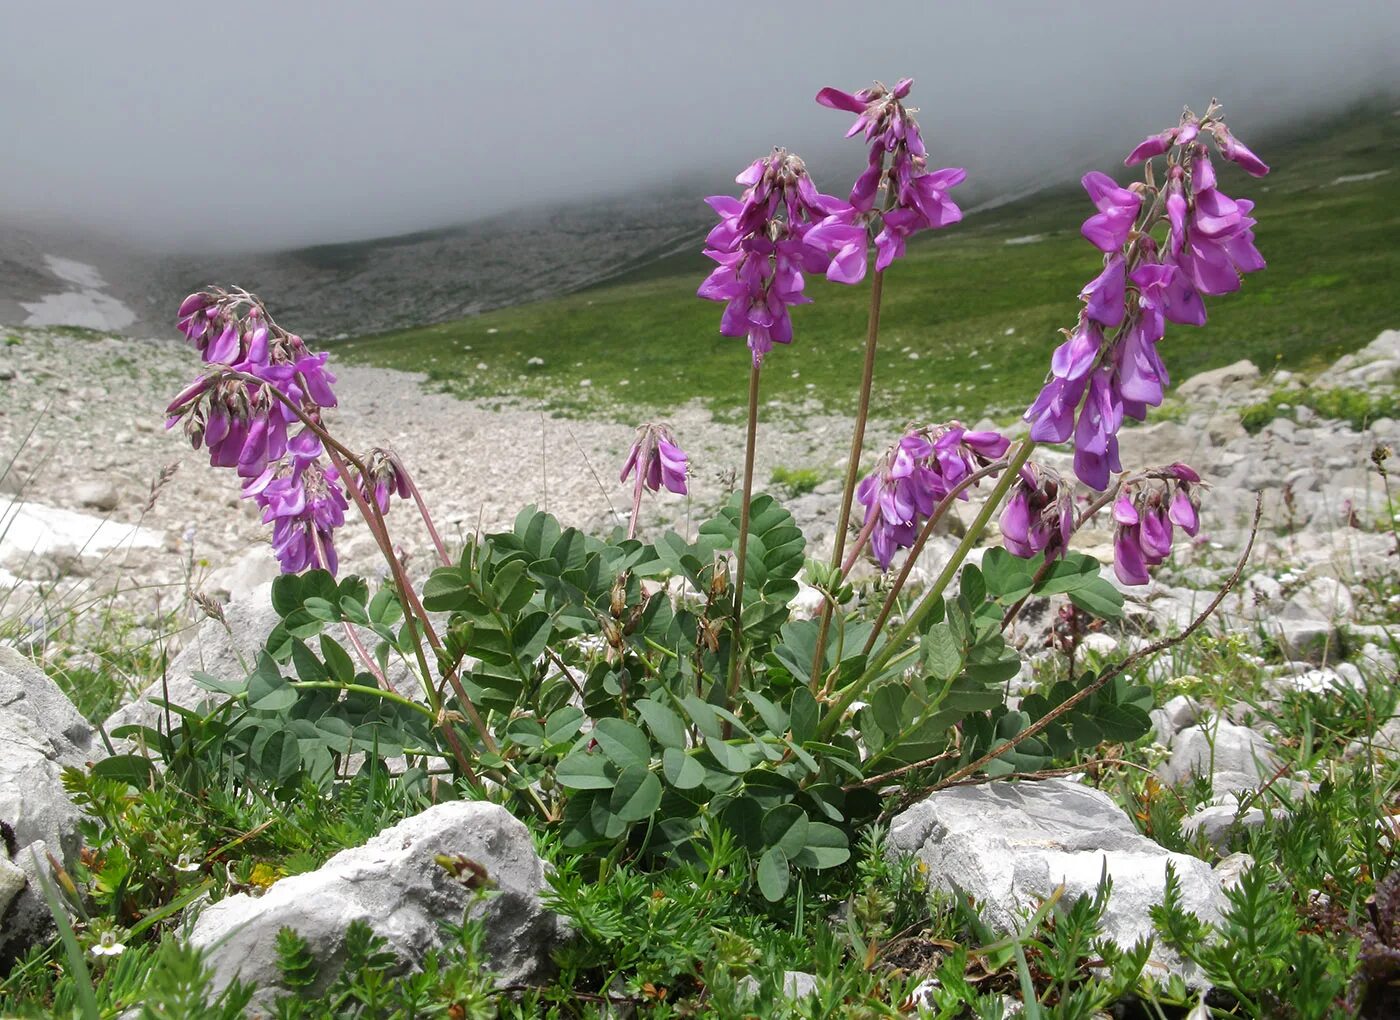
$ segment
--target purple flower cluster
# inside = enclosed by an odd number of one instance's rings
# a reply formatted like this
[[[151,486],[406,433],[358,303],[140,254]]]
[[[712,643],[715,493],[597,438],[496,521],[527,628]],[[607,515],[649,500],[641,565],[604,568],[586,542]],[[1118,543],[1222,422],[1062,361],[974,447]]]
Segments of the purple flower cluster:
[[[1167,322],[1200,326],[1207,320],[1203,298],[1237,291],[1241,275],[1264,268],[1264,261],[1254,245],[1252,201],[1231,199],[1220,192],[1207,148],[1198,140],[1205,132],[1215,137],[1220,153],[1257,177],[1269,169],[1227,131],[1213,102],[1204,119],[1185,113],[1179,126],[1143,141],[1127,159],[1129,165],[1168,153],[1165,186],[1156,188],[1149,162],[1146,181],[1123,189],[1101,172],[1086,174],[1082,183],[1098,211],[1083,223],[1082,235],[1105,254],[1103,271],[1079,293],[1084,305],[1077,324],[1053,354],[1048,382],[1023,417],[1031,423],[1030,437],[1037,442],[1060,443],[1073,439],[1075,475],[1097,491],[1107,489],[1112,472],[1120,471],[1117,436],[1125,417],[1145,420],[1148,407],[1160,405],[1170,377],[1157,349]],[[1150,231],[1165,217],[1168,229],[1161,247]]]
[[[883,456],[873,472],[860,482],[855,497],[866,508],[865,523],[872,526],[870,537],[871,550],[882,569],[888,569],[896,550],[913,546],[923,522],[958,483],[981,468],[1001,457],[1009,447],[1009,439],[994,431],[970,431],[956,421],[942,426],[911,430]],[[968,498],[964,490],[958,498]]]
[[[620,480],[625,482],[635,469],[637,474],[635,488],[638,498],[644,488],[656,493],[663,487],[676,494],[687,494],[688,456],[676,443],[670,431],[665,426],[647,423],[639,427],[633,444],[620,474]]]
[[[276,325],[258,300],[244,291],[209,290],[190,295],[179,307],[178,326],[212,368],[169,404],[167,429],[182,421],[193,446],[207,448],[212,466],[234,468],[243,482],[242,495],[261,507],[263,522],[273,524],[272,546],[284,572],[297,572],[317,565],[334,573],[338,567],[332,532],[344,523],[348,503],[338,470],[324,461],[322,441],[300,421],[292,405],[316,421],[322,408],[335,406],[334,377],[326,368],[327,354],[311,352],[301,338]],[[253,377],[258,381],[227,376],[230,371]]]
[[[393,451],[375,448],[365,461],[366,475],[359,480],[360,493],[367,503],[372,501],[382,513],[388,513],[391,494],[406,499],[410,497],[412,492],[407,471],[397,455]]]
[[[1174,526],[1179,527],[1188,535],[1195,536],[1199,529],[1199,495],[1194,487],[1201,482],[1197,473],[1184,464],[1177,464],[1164,471],[1124,485],[1114,503],[1112,513],[1115,522],[1114,555],[1115,575],[1126,585],[1146,584],[1149,580],[1149,568],[1162,562],[1172,550]]]
[[[1005,548],[1016,556],[1028,559],[1043,551],[1049,560],[1064,555],[1076,526],[1071,484],[1055,472],[1032,464],[1028,464],[1020,471],[1020,477],[1000,517],[999,524]]]
[[[872,214],[880,187],[885,186],[887,199],[875,245],[877,250],[876,269],[883,270],[905,253],[906,238],[919,231],[944,227],[959,221],[963,213],[946,193],[967,178],[962,168],[927,169],[927,151],[916,121],[902,102],[912,89],[913,79],[904,78],[891,89],[879,82],[851,94],[828,86],[818,93],[815,100],[825,107],[859,114],[846,137],[862,133],[870,146],[868,166],[855,183],[849,200],[854,213],[841,221],[824,224],[821,230],[835,236],[838,229],[859,229],[863,243],[865,222]]]
[[[791,306],[811,302],[804,294],[804,273],[821,272],[835,282],[856,283],[865,275],[866,251],[864,226],[849,226],[853,211],[845,201],[818,192],[800,158],[778,148],[769,157],[755,161],[735,181],[745,187],[741,197],[715,196],[705,199],[721,220],[706,237],[705,255],[718,264],[696,292],[704,299],[727,302],[719,330],[724,336],[746,337],[757,367],[775,344],[792,342]],[[816,228],[830,217],[833,221],[823,234]]]

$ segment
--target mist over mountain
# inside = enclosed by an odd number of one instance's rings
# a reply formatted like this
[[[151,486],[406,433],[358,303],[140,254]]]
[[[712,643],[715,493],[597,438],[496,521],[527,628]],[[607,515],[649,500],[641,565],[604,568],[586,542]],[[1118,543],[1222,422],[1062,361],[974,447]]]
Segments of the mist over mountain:
[[[966,206],[1071,181],[1177,117],[1182,101],[1202,110],[1213,94],[1224,100],[1231,124],[1251,144],[1369,95],[1400,91],[1400,4],[1280,2],[1055,8],[1029,2],[983,5],[892,0],[872,10],[824,1],[771,10],[722,0],[699,7],[615,0],[601,6],[551,2],[503,7],[443,2],[277,4],[264,0],[194,14],[186,4],[156,1],[117,8],[92,1],[7,10],[0,45],[6,172],[0,187],[0,322],[65,323],[131,331],[168,329],[172,301],[204,283],[236,281],[257,291],[310,335],[333,336],[435,321],[566,291],[643,264],[698,239],[711,217],[701,196],[733,189],[733,173],[777,143],[804,153],[821,187],[840,193],[862,164],[862,145],[841,139],[850,118],[811,102],[823,84],[855,89],[875,77],[915,76],[914,102],[937,163],[968,167],[969,183],[956,196]]]

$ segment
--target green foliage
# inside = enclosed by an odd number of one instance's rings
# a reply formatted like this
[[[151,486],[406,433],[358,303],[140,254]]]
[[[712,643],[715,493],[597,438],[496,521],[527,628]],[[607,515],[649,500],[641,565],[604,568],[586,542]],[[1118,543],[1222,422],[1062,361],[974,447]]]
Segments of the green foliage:
[[[1359,941],[1351,937],[1339,951],[1314,933],[1305,930],[1304,921],[1294,909],[1288,893],[1271,887],[1269,866],[1256,865],[1245,871],[1236,885],[1225,892],[1228,904],[1220,925],[1206,924],[1183,906],[1179,878],[1169,869],[1163,904],[1152,909],[1153,918],[1163,936],[1184,957],[1199,966],[1216,989],[1234,998],[1246,1016],[1308,1019],[1347,1015],[1346,997],[1356,966]]]
[[[773,469],[770,479],[770,484],[782,488],[790,498],[795,498],[811,492],[823,481],[825,477],[821,471],[813,468],[790,468],[779,466]]]
[[[1291,412],[1300,407],[1308,408],[1323,418],[1345,422],[1357,431],[1363,430],[1379,419],[1400,417],[1400,396],[1391,393],[1374,393],[1342,387],[1328,388],[1307,387],[1302,389],[1276,390],[1263,401],[1246,407],[1241,413],[1241,423],[1249,433],[1255,434],[1277,418],[1293,416]]]

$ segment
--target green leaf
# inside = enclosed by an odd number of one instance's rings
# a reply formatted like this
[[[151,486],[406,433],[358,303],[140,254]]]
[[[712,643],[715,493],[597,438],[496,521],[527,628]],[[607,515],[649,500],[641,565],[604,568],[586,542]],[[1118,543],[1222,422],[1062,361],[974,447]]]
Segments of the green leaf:
[[[265,653],[259,653],[257,669],[249,676],[248,687],[248,707],[261,711],[283,712],[295,705],[298,699],[297,692],[281,674],[275,662]]]
[[[791,719],[791,730],[794,741],[800,744],[807,742],[815,735],[819,724],[820,710],[815,698],[806,687],[800,687],[794,690],[789,708]]]
[[[567,705],[558,709],[549,715],[545,723],[545,741],[551,745],[561,744],[574,738],[578,733],[585,715],[580,709]]]
[[[1100,618],[1113,620],[1121,617],[1125,597],[1107,581],[1100,577],[1095,577],[1086,585],[1076,588],[1068,593],[1072,602],[1082,610]]]
[[[657,702],[645,698],[634,703],[634,707],[641,716],[659,744],[667,748],[685,748],[687,744],[685,726],[679,715]]]
[[[274,609],[280,617],[284,618],[302,605],[301,589],[302,585],[301,576],[294,574],[279,574],[272,583],[271,600]]]
[[[767,901],[775,903],[781,901],[786,894],[790,880],[789,860],[787,855],[780,847],[774,846],[768,849],[760,859],[757,871],[757,879],[760,890]]]
[[[719,738],[708,735],[704,737],[705,746],[714,758],[719,767],[730,773],[741,774],[747,771],[752,765],[752,761],[741,747],[730,744]]]
[[[622,771],[613,789],[609,804],[609,812],[624,821],[637,822],[649,818],[659,807],[662,795],[662,785],[658,778],[645,766],[632,766]]]
[[[957,676],[961,669],[963,660],[962,651],[948,624],[939,624],[930,629],[922,640],[922,651],[925,664],[931,674],[940,680],[947,681]]]
[[[529,602],[534,593],[534,585],[526,575],[526,564],[519,560],[511,560],[502,566],[492,577],[491,584],[499,610],[507,616],[515,615]]]
[[[805,811],[797,804],[787,803],[773,808],[764,815],[761,826],[761,836],[765,846],[781,848],[788,856],[796,856],[807,843],[809,826],[809,821]]]
[[[338,642],[323,633],[320,638],[321,653],[329,678],[339,682],[349,682],[356,676],[355,663],[351,657]]]
[[[810,822],[807,828],[804,846],[794,858],[794,862],[800,866],[813,868],[818,870],[838,866],[846,862],[850,856],[849,844],[845,833],[835,826],[821,822]]]
[[[662,763],[664,777],[674,787],[681,790],[694,789],[702,784],[706,776],[706,770],[694,757],[677,748],[669,747],[663,753]]]
[[[1093,582],[1100,577],[1100,565],[1096,559],[1083,553],[1071,552],[1051,565],[1041,583],[1035,587],[1035,593],[1043,595],[1071,592]]]
[[[721,811],[721,821],[735,836],[743,847],[756,853],[762,846],[761,832],[762,812],[755,800],[749,797],[740,796]]]
[[[597,721],[591,734],[605,755],[621,770],[636,766],[648,767],[652,759],[652,744],[642,730],[634,724],[617,718],[604,718]]]
[[[995,547],[987,550],[982,561],[981,567],[988,591],[1002,604],[1011,604],[1029,594],[1032,588],[1034,568],[1027,561],[1013,555],[1003,548]]]
[[[229,696],[238,696],[247,690],[248,683],[247,679],[232,681],[219,679],[201,671],[195,671],[192,675],[195,684],[201,688]]]
[[[431,612],[448,612],[462,608],[468,600],[469,592],[466,580],[460,569],[443,567],[434,570],[423,586],[422,597],[424,608]]]
[[[138,788],[147,788],[154,773],[154,767],[147,757],[136,754],[124,754],[105,758],[95,763],[90,770],[93,775],[108,779],[118,780]]]
[[[968,564],[962,569],[959,586],[959,594],[969,609],[974,610],[985,601],[987,594],[987,587],[981,571],[974,565]]]
[[[696,727],[704,737],[720,737],[722,733],[722,726],[718,717],[711,706],[694,695],[687,695],[679,699],[681,705]]]
[[[339,601],[339,608],[345,619],[354,624],[369,625],[370,619],[366,609],[362,602],[350,596],[343,596]]]
[[[525,748],[534,748],[542,746],[546,740],[544,730],[540,723],[534,719],[526,717],[512,719],[507,725],[505,731],[512,743]]]
[[[770,732],[780,736],[787,732],[790,724],[789,716],[766,697],[756,691],[746,690],[742,693],[757,712]]]
[[[582,750],[576,750],[561,760],[555,768],[555,777],[558,783],[567,788],[581,790],[597,789],[610,790],[615,784],[615,778],[609,776],[607,770],[607,759],[598,754],[592,754]]]
[[[303,609],[315,619],[324,622],[338,622],[341,616],[339,607],[331,601],[320,597],[315,596],[304,599]]]
[[[302,640],[295,639],[292,646],[292,659],[298,678],[303,681],[324,681],[329,679],[329,674],[323,664]]]
[[[260,770],[279,785],[291,779],[301,767],[301,751],[299,741],[290,730],[262,730],[251,746]]]

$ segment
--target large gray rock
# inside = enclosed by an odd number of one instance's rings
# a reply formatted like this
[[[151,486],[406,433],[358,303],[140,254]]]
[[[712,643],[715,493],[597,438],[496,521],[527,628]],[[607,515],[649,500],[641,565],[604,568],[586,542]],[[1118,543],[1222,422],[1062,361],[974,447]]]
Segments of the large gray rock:
[[[186,646],[168,665],[164,682],[159,678],[106,720],[105,728],[108,732],[125,725],[155,726],[163,717],[162,709],[152,702],[158,700],[193,709],[219,698],[194,681],[194,673],[202,672],[223,680],[240,680],[252,670],[268,636],[281,619],[271,604],[271,581],[257,587],[245,597],[229,603],[224,609],[225,620],[206,619]]]
[[[54,681],[29,659],[13,649],[0,643],[0,714],[12,713],[26,718],[40,727],[53,745],[57,759],[66,765],[80,765],[93,756],[102,756],[104,752],[93,726],[81,715]]]
[[[1199,403],[1218,403],[1228,398],[1238,397],[1257,383],[1260,377],[1259,369],[1250,361],[1242,360],[1227,366],[1198,374],[1187,379],[1178,386],[1176,395],[1184,401]]]
[[[1187,782],[1194,776],[1210,777],[1216,795],[1256,789],[1274,774],[1277,764],[1270,741],[1252,729],[1220,718],[1181,731],[1173,738],[1171,758],[1158,768],[1159,776],[1167,783],[1177,785]]]
[[[92,729],[45,672],[12,649],[0,645],[0,820],[11,827],[18,847],[13,861],[5,860],[0,882],[9,892],[0,901],[0,963],[12,958],[47,933],[51,918],[41,894],[27,882],[36,866],[47,869],[46,856],[51,851],[69,867],[73,866],[82,841],[77,827],[82,814],[64,790],[61,775],[65,766],[79,767],[104,755]],[[9,857],[1,848],[0,857]]]
[[[277,930],[289,925],[307,940],[319,964],[322,984],[333,979],[343,959],[344,932],[355,919],[369,923],[409,965],[416,964],[428,950],[443,946],[442,924],[460,922],[469,900],[468,890],[435,862],[436,855],[463,855],[483,867],[495,892],[471,907],[472,916],[484,919],[488,963],[503,984],[534,981],[548,975],[551,967],[550,952],[566,932],[557,916],[543,907],[539,897],[545,885],[545,863],[535,854],[529,830],[502,807],[485,802],[453,801],[433,807],[386,830],[361,847],[342,851],[316,871],[279,880],[260,897],[239,894],[214,903],[199,916],[190,934],[191,943],[211,950],[216,988],[223,988],[237,976],[266,990],[274,988],[279,977],[274,943]]]
[[[1280,614],[1284,620],[1303,619],[1345,620],[1354,613],[1354,600],[1348,588],[1334,577],[1319,576],[1311,579],[1286,600]]]
[[[1067,899],[1094,893],[1105,871],[1114,883],[1103,923],[1103,935],[1124,947],[1153,934],[1149,907],[1161,902],[1169,863],[1181,880],[1185,906],[1206,921],[1218,920],[1223,902],[1219,884],[1208,864],[1194,857],[1166,850],[1137,831],[1128,816],[1104,793],[1064,778],[1032,783],[997,783],[939,791],[896,817],[891,826],[890,853],[915,856],[926,865],[933,886],[975,897],[986,921],[1002,931],[1014,931],[1025,916],[1063,884]],[[1148,969],[1160,977],[1171,971],[1195,978],[1169,950],[1155,945]]]
[[[1236,838],[1251,830],[1261,828],[1266,824],[1267,818],[1263,811],[1256,807],[1249,807],[1242,810],[1237,804],[1205,805],[1182,821],[1181,829],[1183,834],[1192,839],[1202,833],[1209,845],[1219,852],[1226,852]]]

